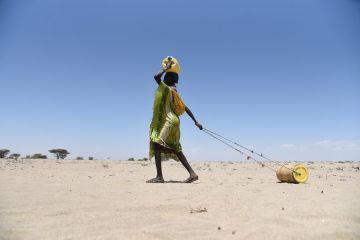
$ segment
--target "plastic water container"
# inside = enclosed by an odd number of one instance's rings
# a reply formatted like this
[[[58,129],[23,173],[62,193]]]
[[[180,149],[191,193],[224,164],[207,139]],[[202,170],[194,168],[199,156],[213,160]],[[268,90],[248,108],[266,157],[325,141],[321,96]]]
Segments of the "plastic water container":
[[[300,164],[286,164],[282,166],[276,171],[276,175],[279,180],[279,181],[283,182],[294,183],[305,183],[308,179],[308,171],[306,167],[304,165]]]
[[[180,72],[180,67],[179,63],[176,58],[172,57],[173,56],[169,56],[165,58],[164,58],[162,62],[163,69],[164,68],[165,68],[168,62],[171,61],[174,63],[172,64],[170,69],[167,70],[167,72],[173,72],[179,74]]]

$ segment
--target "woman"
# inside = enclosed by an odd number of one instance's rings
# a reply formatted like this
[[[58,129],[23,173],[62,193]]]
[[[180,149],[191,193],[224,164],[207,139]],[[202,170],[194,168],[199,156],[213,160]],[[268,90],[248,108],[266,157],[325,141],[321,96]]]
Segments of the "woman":
[[[176,85],[178,82],[178,74],[174,72],[167,72],[171,68],[174,63],[173,59],[169,56],[166,66],[154,76],[155,79],[159,86],[156,91],[153,110],[153,116],[150,128],[150,159],[155,155],[155,160],[157,173],[156,177],[147,181],[149,183],[163,183],[164,181],[162,173],[161,161],[162,157],[167,159],[171,158],[181,162],[185,168],[186,168],[190,175],[183,183],[190,183],[199,179],[198,177],[191,167],[182,151],[180,140],[180,122],[179,117],[184,111],[191,117],[195,124],[201,131],[202,125],[196,121],[194,116],[188,107],[186,107],[178,94],[176,89]],[[164,81],[161,80],[162,75],[166,72]]]

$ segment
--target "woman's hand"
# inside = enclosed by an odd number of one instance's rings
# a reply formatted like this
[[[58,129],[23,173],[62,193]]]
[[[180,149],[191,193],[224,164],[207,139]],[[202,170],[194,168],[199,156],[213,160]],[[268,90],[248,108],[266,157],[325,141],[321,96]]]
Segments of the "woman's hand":
[[[198,123],[190,109],[186,106],[185,105],[185,110],[186,112],[191,118],[194,122],[197,127],[201,130],[203,129],[203,126],[199,123]]]
[[[155,74],[154,78],[159,85],[161,82],[161,78],[164,73],[169,69],[170,69],[172,64],[174,63],[169,59],[169,61],[165,67],[166,68],[161,69],[157,74]]]
[[[202,124],[201,124],[197,122],[195,124],[201,131],[203,128]]]
[[[165,68],[165,70],[166,70],[170,69],[172,64],[173,64],[173,61],[169,59],[169,60]]]

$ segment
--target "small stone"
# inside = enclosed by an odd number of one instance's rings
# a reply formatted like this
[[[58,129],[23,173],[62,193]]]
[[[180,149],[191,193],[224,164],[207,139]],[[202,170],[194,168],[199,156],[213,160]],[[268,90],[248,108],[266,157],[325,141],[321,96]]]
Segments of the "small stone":
[[[283,207],[280,209],[283,211],[286,209]]]
[[[221,230],[221,227],[219,226],[218,225],[217,230]]]
[[[323,194],[324,192],[322,189],[321,193]]]
[[[232,233],[232,235],[235,235],[236,234],[236,230],[233,230]]]

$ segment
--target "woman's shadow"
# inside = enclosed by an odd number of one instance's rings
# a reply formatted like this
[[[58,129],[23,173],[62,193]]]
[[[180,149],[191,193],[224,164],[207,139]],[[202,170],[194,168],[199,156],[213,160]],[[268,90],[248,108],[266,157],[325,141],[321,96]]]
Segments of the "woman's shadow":
[[[164,181],[164,183],[178,183],[187,184],[185,182],[176,180],[167,180],[169,181]],[[190,184],[199,184],[199,182],[193,182]]]

